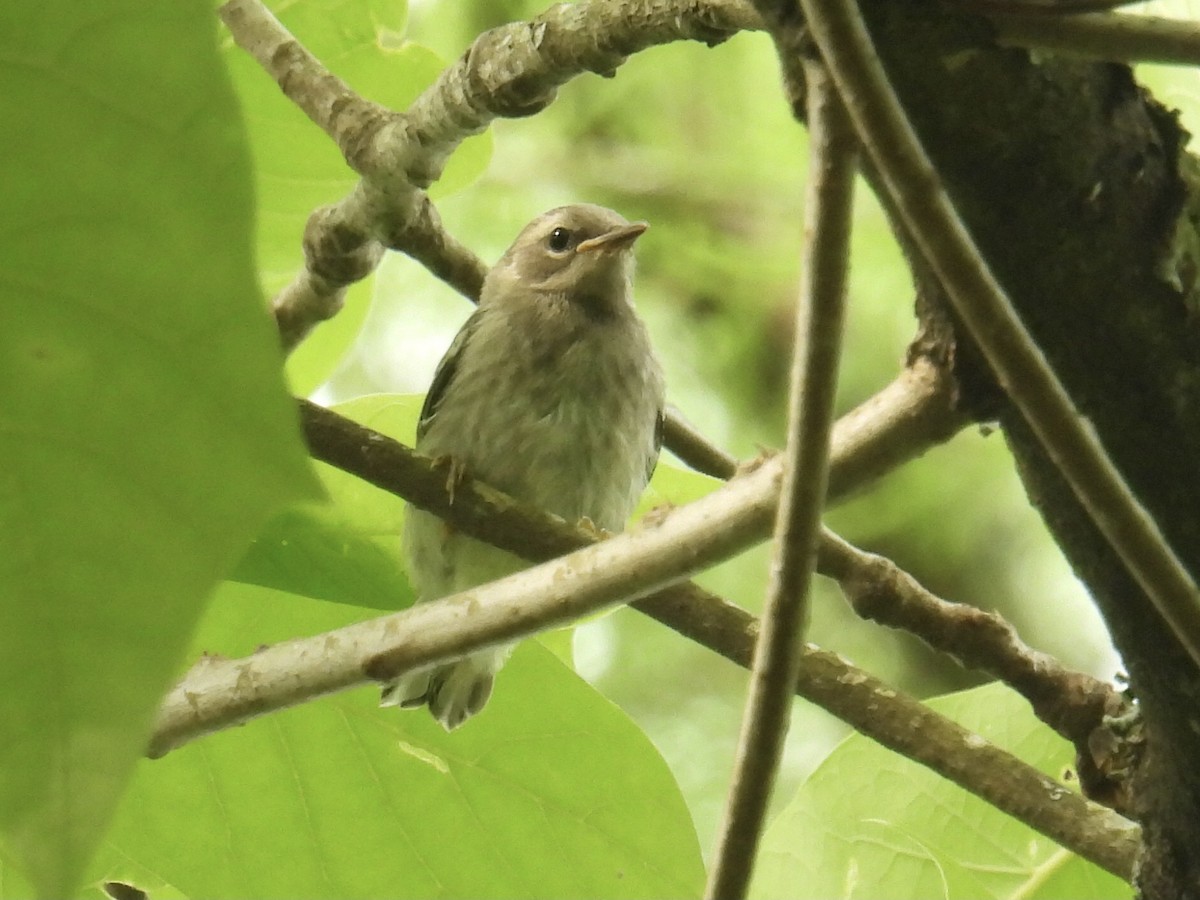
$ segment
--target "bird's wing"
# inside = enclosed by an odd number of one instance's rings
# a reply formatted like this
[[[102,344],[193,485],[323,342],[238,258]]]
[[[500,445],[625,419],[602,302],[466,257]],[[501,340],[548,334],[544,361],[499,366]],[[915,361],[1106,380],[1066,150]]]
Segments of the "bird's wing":
[[[434,377],[422,407],[417,428],[418,441],[423,437],[435,416],[454,378],[463,355],[472,336],[477,329],[484,313],[483,309],[476,309],[464,324],[457,334],[436,368]]]
[[[665,410],[661,407],[657,413],[655,425],[653,444],[653,451],[647,460],[646,480],[647,485],[650,482],[657,465],[661,450],[665,426]]]

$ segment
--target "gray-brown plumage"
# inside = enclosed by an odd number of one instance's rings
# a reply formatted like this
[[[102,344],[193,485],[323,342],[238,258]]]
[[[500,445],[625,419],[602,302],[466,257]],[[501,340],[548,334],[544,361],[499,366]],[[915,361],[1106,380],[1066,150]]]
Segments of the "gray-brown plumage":
[[[437,370],[421,414],[416,449],[427,455],[449,457],[474,477],[517,498],[571,521],[586,517],[602,529],[621,530],[649,480],[659,453],[664,392],[662,372],[632,301],[633,243],[646,228],[600,206],[582,204],[553,209],[530,222],[486,277],[479,306],[459,332]],[[402,540],[420,599],[432,600],[504,576],[529,565],[512,555],[451,531],[435,516],[409,508]],[[493,679],[512,648],[479,652],[458,662],[403,676],[384,688],[384,705],[426,705],[447,729],[453,729],[482,708],[491,693]]]

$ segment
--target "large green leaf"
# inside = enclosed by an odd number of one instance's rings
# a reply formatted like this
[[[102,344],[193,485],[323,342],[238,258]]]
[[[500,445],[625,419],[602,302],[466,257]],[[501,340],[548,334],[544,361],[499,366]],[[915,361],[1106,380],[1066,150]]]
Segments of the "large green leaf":
[[[535,642],[525,642],[500,676],[495,694],[484,712],[450,735],[424,711],[379,710],[374,688],[346,692],[196,742],[141,766],[92,877],[134,883],[156,897],[167,892],[196,897],[692,897],[701,891],[703,869],[693,828],[675,783],[656,750],[628,719]],[[234,584],[223,589],[203,624],[195,649],[241,655],[265,641],[334,628],[361,616],[363,611]]]
[[[245,113],[252,146],[259,203],[257,246],[263,284],[270,295],[288,283],[302,266],[301,240],[307,219],[316,208],[338,201],[352,190],[359,177],[347,167],[336,145],[291,102],[258,64],[226,35],[224,43],[226,59]],[[273,4],[282,23],[328,68],[360,94],[393,109],[403,110],[435,79],[445,65],[432,51],[404,39],[406,5],[392,0],[302,0]],[[369,280],[352,287],[343,311],[314,331],[289,359],[288,370],[296,393],[307,393],[329,376],[363,324],[372,289]],[[489,133],[466,140],[452,157],[443,176],[431,191],[436,196],[443,196],[472,182],[485,170],[492,149]]]
[[[847,738],[813,774],[766,832],[751,896],[758,898],[915,898],[1037,898],[1086,897],[1095,900],[1130,897],[1130,886],[916,763],[895,754],[859,734]],[[1049,775],[1057,777],[1072,763],[1072,749],[1033,716],[1024,700],[1003,685],[994,684],[930,701],[933,708],[1007,749]]]
[[[249,167],[233,97],[216,51],[215,21],[203,0],[157,4],[129,0],[102,0],[81,6],[11,0],[0,5],[0,57],[5,61],[0,113],[7,137],[0,145],[0,492],[0,722],[0,825],[7,856],[25,869],[44,896],[68,896],[104,828],[148,732],[158,698],[174,673],[206,596],[271,512],[290,500],[315,493],[282,381],[277,340],[256,283],[250,255],[251,205]]]

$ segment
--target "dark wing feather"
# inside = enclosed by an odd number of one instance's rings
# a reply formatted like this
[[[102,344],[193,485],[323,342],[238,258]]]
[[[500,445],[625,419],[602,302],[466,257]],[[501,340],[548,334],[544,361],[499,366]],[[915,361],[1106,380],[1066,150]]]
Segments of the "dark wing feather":
[[[457,334],[436,368],[434,377],[422,407],[417,427],[418,442],[423,437],[436,414],[456,374],[461,360],[466,352],[470,339],[478,327],[484,313],[483,309],[476,309]]]
[[[647,463],[646,483],[649,484],[657,465],[662,446],[665,427],[665,413],[664,409],[660,408],[657,413],[655,425],[654,438],[654,450]]]

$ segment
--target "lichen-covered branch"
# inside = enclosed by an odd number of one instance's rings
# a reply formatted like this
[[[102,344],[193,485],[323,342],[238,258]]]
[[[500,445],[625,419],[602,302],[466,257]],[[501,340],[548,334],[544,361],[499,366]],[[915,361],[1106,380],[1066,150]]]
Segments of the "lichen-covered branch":
[[[555,5],[530,21],[509,23],[483,33],[456,63],[443,72],[436,83],[413,103],[408,112],[412,135],[424,148],[423,168],[410,170],[409,175],[418,186],[436,180],[447,157],[464,137],[483,130],[497,117],[516,118],[536,113],[553,101],[557,88],[576,76],[589,72],[611,78],[628,56],[650,47],[680,40],[697,40],[714,46],[740,30],[757,27],[758,20],[750,6],[734,0],[710,0],[706,2],[673,2],[669,0],[627,0],[617,3],[600,0],[584,0],[580,3]]]

